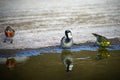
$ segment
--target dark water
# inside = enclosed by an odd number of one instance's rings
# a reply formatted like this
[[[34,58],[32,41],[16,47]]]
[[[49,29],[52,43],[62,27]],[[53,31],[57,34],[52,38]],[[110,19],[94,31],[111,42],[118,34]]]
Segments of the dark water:
[[[72,71],[70,72],[66,72],[65,67],[62,62],[61,59],[61,54],[54,54],[56,53],[48,54],[48,53],[37,56],[32,56],[30,57],[26,60],[18,63],[16,59],[16,61],[15,65],[12,69],[8,69],[6,64],[0,64],[0,79],[3,80],[9,80],[7,79],[14,80],[50,80],[81,80],[79,79],[86,80],[119,80],[120,78],[119,76],[120,72],[120,66],[119,62],[120,58],[120,51],[109,51],[110,55],[107,57],[103,57],[100,59],[97,58],[97,52],[95,51],[79,51],[81,52],[77,52],[73,53],[74,61],[74,66]],[[80,60],[77,58],[81,58],[88,57],[89,55],[89,58],[88,59]]]

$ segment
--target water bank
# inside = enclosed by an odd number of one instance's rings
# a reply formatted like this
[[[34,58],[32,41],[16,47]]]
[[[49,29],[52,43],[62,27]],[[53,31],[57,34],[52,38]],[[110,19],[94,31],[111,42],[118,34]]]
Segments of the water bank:
[[[40,55],[42,53],[61,53],[62,49],[63,50],[59,45],[57,46],[52,46],[41,48],[33,48],[19,49],[0,49],[0,56],[1,58],[10,57],[18,57],[29,56],[33,56]],[[85,42],[87,43],[75,44],[74,44],[72,48],[68,49],[69,50],[73,52],[73,51],[77,52],[76,51],[88,50],[86,51],[97,51],[99,47],[93,45],[95,44],[92,42]],[[108,50],[120,50],[120,42],[118,38],[114,38],[116,39],[110,39],[111,43],[110,47],[105,48]]]

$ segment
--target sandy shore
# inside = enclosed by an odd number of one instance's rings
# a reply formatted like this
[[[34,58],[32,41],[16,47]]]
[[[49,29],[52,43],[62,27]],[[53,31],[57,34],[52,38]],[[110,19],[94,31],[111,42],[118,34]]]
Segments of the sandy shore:
[[[96,40],[94,36],[90,33],[96,33],[104,36],[110,39],[115,38],[120,38],[120,11],[120,4],[119,6],[120,1],[118,0],[103,0],[105,1],[97,0],[84,0],[86,1],[80,0],[60,0],[62,1],[57,0],[53,0],[47,1],[48,0],[42,1],[44,0],[30,0],[32,1],[26,0],[20,0],[22,1],[14,0],[11,1],[7,0],[1,0],[0,3],[0,49],[20,49],[33,48],[37,48],[60,45],[59,44],[61,39],[64,35],[64,31],[68,29],[72,31],[74,42],[76,44],[84,43],[88,41],[89,42],[93,42]],[[16,30],[13,44],[7,43],[3,43],[4,37],[5,39],[4,32],[5,29],[8,25],[12,27]],[[33,5],[33,3],[35,4],[37,5]]]

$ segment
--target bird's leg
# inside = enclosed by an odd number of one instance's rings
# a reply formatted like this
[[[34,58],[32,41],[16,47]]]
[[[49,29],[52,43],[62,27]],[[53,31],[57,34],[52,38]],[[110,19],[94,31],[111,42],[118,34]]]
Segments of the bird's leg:
[[[8,39],[7,37],[6,37],[3,42],[5,43]]]
[[[12,37],[10,43],[13,43],[13,40]]]

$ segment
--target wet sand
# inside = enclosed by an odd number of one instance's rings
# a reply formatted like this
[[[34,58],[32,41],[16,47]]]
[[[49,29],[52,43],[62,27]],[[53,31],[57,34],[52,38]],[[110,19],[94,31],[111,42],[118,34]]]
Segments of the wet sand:
[[[96,59],[96,54],[99,52],[95,51],[88,51],[72,52],[74,60],[74,66],[72,71],[70,72],[66,72],[65,67],[62,62],[61,59],[61,54],[51,53],[52,54],[46,53],[42,54],[38,56],[32,56],[26,61],[22,63],[16,63],[16,66],[11,70],[7,69],[6,65],[4,64],[0,64],[0,80],[119,80],[120,78],[119,76],[120,72],[120,63],[119,65],[120,57],[120,50],[115,50],[117,51],[112,50],[114,51],[108,51],[110,52],[110,56],[107,58],[99,60]],[[75,58],[84,58],[87,57],[91,57],[85,60],[78,60]]]

